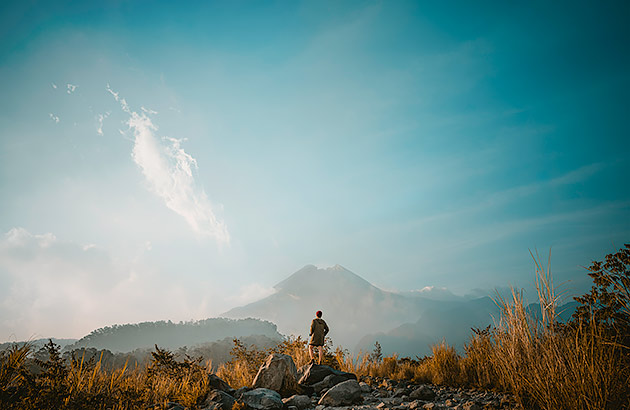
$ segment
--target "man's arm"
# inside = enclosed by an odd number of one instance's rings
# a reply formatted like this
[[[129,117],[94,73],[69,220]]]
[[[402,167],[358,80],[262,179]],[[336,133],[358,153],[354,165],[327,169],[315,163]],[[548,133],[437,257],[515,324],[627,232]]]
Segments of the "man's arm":
[[[326,322],[324,320],[324,336],[327,335],[328,331],[329,333],[329,328]]]

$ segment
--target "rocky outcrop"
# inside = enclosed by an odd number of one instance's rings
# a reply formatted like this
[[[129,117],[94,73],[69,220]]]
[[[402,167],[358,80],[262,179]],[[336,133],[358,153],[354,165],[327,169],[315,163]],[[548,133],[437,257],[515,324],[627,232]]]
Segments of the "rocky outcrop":
[[[284,354],[271,354],[260,368],[253,382],[253,388],[264,388],[274,390],[284,397],[288,397],[301,391],[299,390],[296,367],[291,356]]]
[[[231,395],[222,390],[213,389],[199,408],[205,410],[229,410],[235,398],[242,410],[523,410],[512,395],[488,391],[422,384],[416,384],[410,381],[399,381],[377,377],[362,377],[360,383],[353,379],[344,381],[310,397],[306,395],[295,395],[282,399],[278,392],[265,388],[242,387],[235,391],[225,383],[222,388],[233,391]],[[311,365],[310,374],[315,379],[320,378],[326,369],[314,369]],[[171,410],[182,410],[183,406],[176,403],[168,403],[167,408]],[[321,383],[334,372],[329,372],[315,384]],[[305,366],[303,375],[304,377],[309,366]],[[153,408],[162,408],[163,405],[157,405]]]
[[[334,386],[328,390],[326,392],[321,398],[318,403],[319,405],[330,406],[334,407],[354,404],[362,401],[361,395],[362,391],[359,383],[355,380],[347,380]]]
[[[284,404],[279,393],[273,390],[262,388],[257,388],[242,394],[241,399],[244,404],[250,409],[255,410],[280,410],[283,408]]]

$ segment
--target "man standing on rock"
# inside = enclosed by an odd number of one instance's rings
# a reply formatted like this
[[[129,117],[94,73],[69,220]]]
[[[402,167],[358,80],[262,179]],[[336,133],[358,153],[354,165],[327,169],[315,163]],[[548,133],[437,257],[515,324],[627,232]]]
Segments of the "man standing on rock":
[[[322,364],[323,354],[324,338],[329,331],[328,325],[326,323],[322,318],[322,312],[317,310],[316,314],[316,318],[313,319],[311,324],[309,337],[311,336],[309,344],[309,350],[311,361],[311,363],[314,363],[314,347],[318,347],[319,353],[319,364]]]

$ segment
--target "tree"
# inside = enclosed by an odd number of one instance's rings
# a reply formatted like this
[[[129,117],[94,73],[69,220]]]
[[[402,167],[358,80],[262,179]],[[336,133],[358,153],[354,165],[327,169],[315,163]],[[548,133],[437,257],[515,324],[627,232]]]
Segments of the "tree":
[[[582,296],[574,298],[579,304],[572,317],[573,324],[579,323],[588,324],[592,321],[596,324],[604,326],[611,334],[622,336],[627,342],[630,334],[630,244],[625,244],[625,248],[621,248],[618,252],[606,255],[605,261],[593,261],[590,267],[588,267],[589,275],[593,280],[593,285],[590,292]]]

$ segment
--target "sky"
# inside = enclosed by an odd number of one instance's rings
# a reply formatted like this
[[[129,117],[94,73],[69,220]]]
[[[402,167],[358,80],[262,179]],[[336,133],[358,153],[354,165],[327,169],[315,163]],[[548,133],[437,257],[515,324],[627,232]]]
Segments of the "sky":
[[[339,264],[386,290],[405,291],[434,286],[461,295],[479,295],[514,285],[533,300],[534,264],[530,251],[547,264],[550,251],[553,280],[568,297],[586,292],[591,284],[584,267],[630,242],[630,192],[628,185],[630,119],[630,8],[627,2],[603,2],[243,1],[4,1],[0,10],[0,340],[82,336],[101,326],[147,321],[204,319],[271,294],[273,286],[308,263],[323,267]]]

